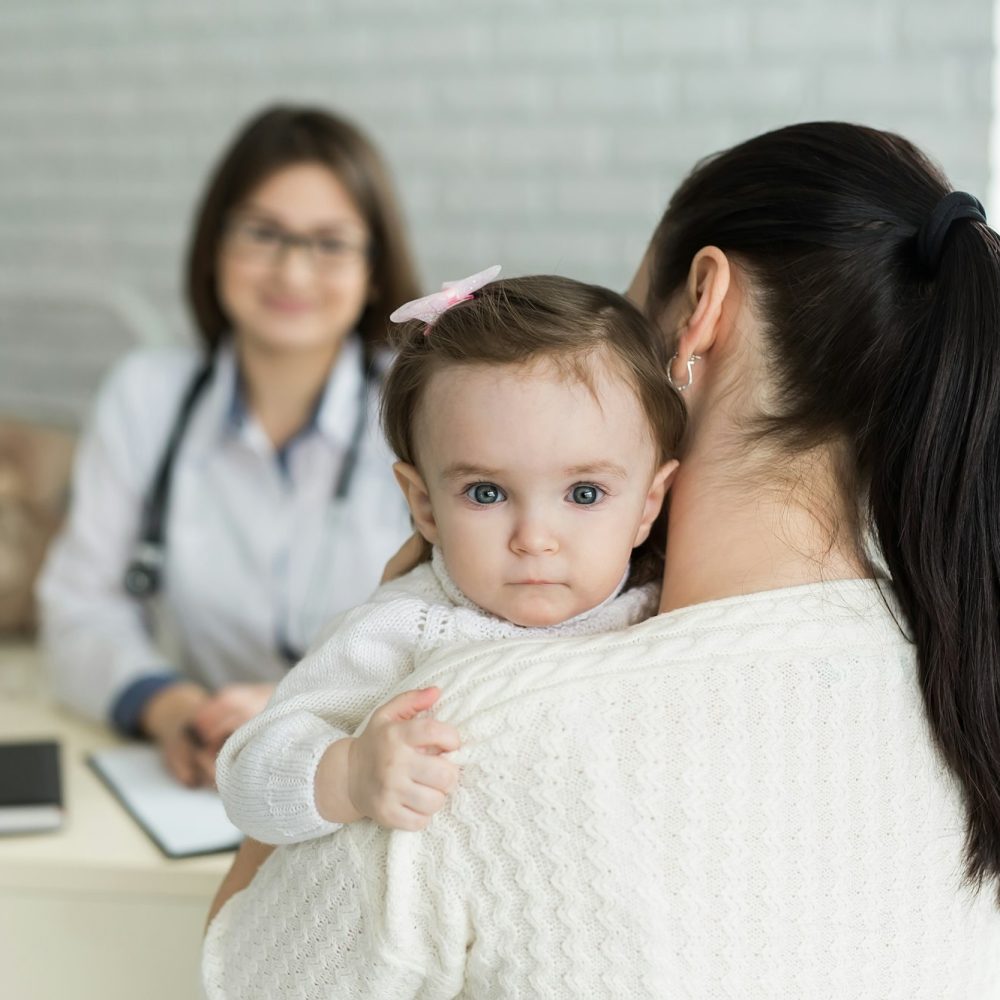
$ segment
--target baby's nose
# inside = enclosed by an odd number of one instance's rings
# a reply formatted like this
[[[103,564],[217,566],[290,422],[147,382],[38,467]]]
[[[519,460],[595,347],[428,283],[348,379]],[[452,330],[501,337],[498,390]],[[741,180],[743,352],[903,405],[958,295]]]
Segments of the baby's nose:
[[[559,546],[556,534],[542,517],[535,516],[524,516],[519,519],[511,540],[511,549],[520,554],[550,554],[558,551]]]

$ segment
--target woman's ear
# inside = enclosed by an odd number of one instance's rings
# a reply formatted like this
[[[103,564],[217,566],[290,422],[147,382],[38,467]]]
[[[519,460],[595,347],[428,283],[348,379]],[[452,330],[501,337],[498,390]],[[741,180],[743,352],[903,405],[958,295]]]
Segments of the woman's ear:
[[[660,512],[665,498],[666,493],[679,465],[678,460],[672,460],[665,463],[658,468],[654,476],[647,494],[640,521],[633,544],[633,548],[639,546],[649,536],[652,526]]]
[[[408,504],[415,527],[428,543],[434,544],[437,542],[437,530],[427,489],[423,479],[416,467],[408,463],[396,462],[393,466],[394,474]]]
[[[671,377],[676,385],[687,386],[691,372],[691,381],[697,380],[689,366],[692,358],[702,358],[714,347],[719,334],[724,302],[729,291],[732,277],[729,260],[723,251],[713,246],[701,248],[692,260],[684,293],[683,313],[687,318],[682,320],[677,334],[676,357],[672,363]]]

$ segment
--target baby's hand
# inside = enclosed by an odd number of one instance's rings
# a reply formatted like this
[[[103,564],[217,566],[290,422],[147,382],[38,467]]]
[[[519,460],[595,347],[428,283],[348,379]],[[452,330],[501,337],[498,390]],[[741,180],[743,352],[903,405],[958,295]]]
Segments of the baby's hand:
[[[460,741],[455,727],[420,715],[436,702],[441,692],[436,687],[401,693],[375,711],[363,733],[352,741],[349,752],[348,775],[348,794],[355,809],[383,826],[410,831],[422,830],[428,825],[433,814],[442,807],[458,781],[458,766],[439,755],[459,749]]]

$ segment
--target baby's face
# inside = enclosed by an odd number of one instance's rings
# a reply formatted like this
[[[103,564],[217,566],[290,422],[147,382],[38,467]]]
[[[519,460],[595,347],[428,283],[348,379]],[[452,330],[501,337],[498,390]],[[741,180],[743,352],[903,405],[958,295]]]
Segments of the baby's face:
[[[565,621],[603,602],[620,582],[633,548],[644,540],[662,503],[666,482],[676,462],[660,466],[647,421],[636,395],[622,378],[597,366],[594,373],[594,390],[545,361],[526,367],[451,367],[435,373],[427,386],[415,427],[420,474],[409,465],[400,468],[417,525],[428,540],[440,546],[449,574],[468,598],[491,613],[523,626],[546,626]]]

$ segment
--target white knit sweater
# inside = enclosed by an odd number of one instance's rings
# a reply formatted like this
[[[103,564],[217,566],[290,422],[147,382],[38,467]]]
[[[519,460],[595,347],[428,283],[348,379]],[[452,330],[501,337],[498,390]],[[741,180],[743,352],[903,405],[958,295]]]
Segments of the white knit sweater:
[[[447,805],[423,833],[388,832],[365,820],[318,840],[276,850],[247,889],[232,898],[209,927],[204,954],[204,982],[210,1000],[366,998],[669,998],[675,1000],[992,1000],[1000,996],[1000,917],[988,891],[976,896],[960,887],[964,814],[959,792],[932,745],[917,684],[914,649],[901,635],[875,583],[847,580],[712,602],[663,615],[616,634],[560,641],[497,642],[444,651],[421,663],[406,685],[438,684],[445,690],[434,714],[461,727],[463,779]]]
[[[647,618],[657,610],[658,587],[644,586],[621,593],[625,578],[602,604],[558,625],[544,628],[523,628],[483,611],[462,594],[449,576],[439,550],[435,549],[431,560],[400,579],[377,589],[370,602],[334,618],[308,657],[288,674],[266,710],[236,731],[224,745],[217,762],[217,782],[230,819],[241,831],[262,842],[272,844],[295,843],[333,832],[340,826],[325,820],[315,807],[314,782],[318,761],[331,743],[355,732],[375,708],[384,703],[394,691],[407,689],[417,657],[443,646],[502,639],[583,636],[621,629]]]

